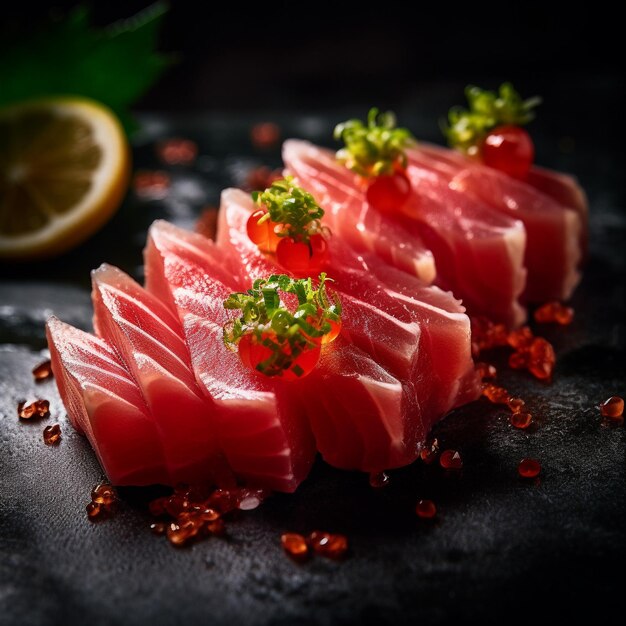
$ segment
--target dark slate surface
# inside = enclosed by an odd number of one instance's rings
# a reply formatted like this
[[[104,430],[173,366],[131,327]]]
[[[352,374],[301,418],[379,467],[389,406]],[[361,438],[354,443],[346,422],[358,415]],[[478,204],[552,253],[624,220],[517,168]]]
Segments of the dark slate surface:
[[[191,225],[202,205],[216,205],[220,188],[241,181],[247,167],[261,163],[278,164],[278,152],[253,150],[247,135],[252,119],[190,117],[175,119],[146,115],[143,133],[137,138],[136,163],[142,167],[156,167],[152,141],[175,134],[197,139],[201,155],[195,167],[173,169],[174,186],[168,200],[144,203],[130,196],[117,218],[88,244],[63,259],[42,265],[0,267],[0,524],[0,624],[297,624],[502,623],[591,620],[617,624],[624,612],[626,489],[624,428],[603,425],[596,405],[611,394],[625,395],[625,220],[621,148],[610,133],[578,131],[563,142],[563,121],[553,127],[546,122],[538,128],[540,161],[578,173],[589,193],[592,207],[591,255],[583,283],[573,299],[577,319],[570,328],[542,328],[560,357],[552,386],[505,370],[505,354],[492,355],[502,370],[501,383],[525,399],[539,426],[532,432],[513,431],[506,412],[481,401],[454,413],[435,429],[443,445],[461,450],[466,467],[454,475],[419,464],[393,472],[391,486],[376,492],[364,475],[337,471],[320,462],[295,495],[278,495],[230,524],[228,540],[212,539],[178,551],[149,532],[145,490],[124,489],[118,515],[97,525],[87,521],[84,507],[102,472],[86,441],[71,430],[53,382],[34,385],[29,370],[42,359],[44,319],[52,312],[77,326],[90,327],[89,270],[107,259],[139,277],[145,229],[156,216]],[[351,557],[341,564],[317,558],[302,566],[292,562],[280,551],[279,536],[284,531],[306,532],[317,529],[346,533],[351,543]],[[421,137],[435,137],[436,99],[419,96],[404,105],[404,119]],[[283,117],[283,134],[321,139],[347,111],[325,116]],[[17,400],[34,392],[51,400],[51,418],[35,423],[19,423],[15,411]],[[528,483],[517,478],[516,464],[525,456],[538,458],[544,467],[540,480]],[[440,513],[434,524],[421,521],[412,513],[416,500],[425,497],[435,499]],[[51,449],[41,442],[44,425],[59,421],[64,435],[60,445]]]

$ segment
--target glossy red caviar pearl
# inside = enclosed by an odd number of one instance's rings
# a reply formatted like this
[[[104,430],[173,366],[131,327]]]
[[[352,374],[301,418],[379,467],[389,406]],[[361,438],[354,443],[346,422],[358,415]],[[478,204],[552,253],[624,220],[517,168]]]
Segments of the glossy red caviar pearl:
[[[50,413],[49,410],[49,400],[31,399],[18,403],[17,411],[18,417],[22,419],[43,418],[48,417]]]
[[[91,502],[86,505],[86,509],[89,521],[94,521],[102,514],[103,510],[101,505],[95,502]]]
[[[418,501],[415,511],[418,517],[425,519],[431,519],[436,516],[437,511],[435,503],[431,500],[427,499],[423,499]]]
[[[328,258],[328,246],[326,240],[322,235],[317,234],[311,236],[308,244],[296,241],[290,237],[283,237],[278,243],[276,247],[276,258],[279,264],[294,275],[301,277],[317,277],[322,270]]]
[[[425,464],[430,465],[437,457],[439,453],[439,443],[436,438],[431,441],[426,442],[425,446],[420,450],[420,458]]]
[[[369,478],[369,483],[372,488],[379,489],[386,487],[390,484],[390,478],[388,474],[384,472],[376,472],[370,473]]]
[[[113,503],[116,499],[116,495],[114,490],[111,484],[104,482],[94,487],[91,493],[92,501],[102,505],[109,505]]]
[[[510,422],[514,427],[522,430],[528,428],[532,423],[532,416],[529,412],[523,411],[513,413],[510,417]]]
[[[611,396],[600,405],[601,415],[604,417],[614,418],[618,418],[622,416],[624,411],[624,401],[621,397],[617,396]]]
[[[528,370],[537,378],[541,380],[549,380],[552,376],[553,371],[556,361],[556,357],[552,345],[547,341],[540,337],[534,339],[529,351],[529,363]]]
[[[330,320],[329,318],[328,322],[331,327],[330,331],[322,336],[321,343],[324,345],[332,342],[338,337],[341,332],[342,324],[341,319],[336,320]]]
[[[305,539],[302,535],[295,533],[286,533],[281,535],[281,544],[285,552],[292,558],[299,561],[307,559],[309,555],[309,547]]]
[[[495,380],[497,376],[497,370],[494,365],[484,362],[478,362],[475,366],[476,371],[482,380]]]
[[[380,175],[373,179],[368,185],[366,193],[366,198],[369,204],[377,210],[382,212],[389,213],[397,211],[407,202],[411,192],[411,184],[406,174],[402,171],[397,171],[390,175]]]
[[[529,134],[521,127],[510,125],[504,125],[495,128],[489,132],[484,141],[481,152],[484,163],[488,166],[501,171],[515,178],[522,179],[526,178],[533,162],[535,153],[534,146]]]
[[[509,346],[517,349],[529,347],[533,341],[534,335],[531,329],[527,325],[520,328],[509,332],[507,336],[507,342]]]
[[[495,404],[508,404],[510,396],[507,390],[502,387],[492,384],[487,384],[483,385],[482,395],[486,397],[489,401]]]
[[[61,436],[61,428],[59,424],[55,424],[46,427],[43,432],[43,440],[46,445],[54,445],[60,442]]]
[[[348,550],[348,542],[346,537],[341,534],[335,534],[319,531],[313,531],[308,538],[308,545],[317,553],[323,556],[334,559],[340,559],[344,557]]]
[[[523,399],[515,397],[511,397],[513,398],[509,398],[508,403],[509,409],[514,413],[520,413],[525,406],[525,403]]]
[[[277,247],[281,240],[275,233],[276,224],[268,219],[259,224],[260,219],[267,215],[266,209],[258,209],[249,216],[246,225],[246,229],[248,236],[253,243],[255,243],[262,252],[269,253],[276,251]]]
[[[573,309],[564,305],[557,301],[553,301],[544,304],[535,311],[534,316],[535,321],[539,323],[548,323],[555,322],[562,325],[568,325],[573,321],[574,313]]]
[[[441,466],[445,469],[460,469],[463,467],[463,463],[462,458],[459,452],[455,450],[449,449],[442,452],[439,458],[439,462]]]
[[[518,466],[518,473],[520,477],[527,478],[535,478],[540,474],[541,470],[541,465],[537,460],[528,458],[523,458],[520,462]]]
[[[38,382],[46,380],[53,376],[51,360],[46,360],[33,368],[32,372],[34,380]]]

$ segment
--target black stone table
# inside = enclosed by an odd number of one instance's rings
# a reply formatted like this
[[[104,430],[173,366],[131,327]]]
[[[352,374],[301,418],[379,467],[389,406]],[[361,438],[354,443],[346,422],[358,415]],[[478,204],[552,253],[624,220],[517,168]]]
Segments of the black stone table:
[[[248,136],[252,124],[269,118],[279,121],[283,136],[300,136],[327,143],[333,124],[358,110],[345,110],[322,115],[259,116],[252,118],[145,115],[135,143],[135,167],[157,168],[154,141],[171,136],[189,137],[199,144],[199,157],[193,166],[168,168],[173,183],[167,198],[144,202],[131,193],[116,218],[86,245],[61,259],[31,266],[0,267],[0,625],[92,624],[311,624],[578,623],[585,619],[606,624],[620,622],[624,607],[626,476],[624,427],[603,424],[597,405],[611,394],[626,394],[625,218],[621,146],[607,133],[564,134],[565,123],[538,126],[538,151],[541,162],[577,173],[588,191],[592,207],[590,260],[572,303],[577,314],[571,327],[535,329],[554,343],[559,360],[551,386],[506,369],[506,353],[490,355],[502,374],[499,382],[526,401],[539,426],[532,433],[512,429],[506,411],[482,400],[455,412],[437,426],[436,435],[445,447],[462,451],[464,470],[447,474],[437,466],[415,465],[391,473],[391,484],[383,490],[372,490],[365,475],[334,470],[320,461],[295,495],[276,495],[230,524],[228,539],[213,538],[179,550],[150,533],[146,489],[124,489],[116,516],[91,524],[84,513],[91,489],[103,476],[87,441],[71,430],[53,382],[33,383],[30,371],[45,356],[44,321],[51,312],[79,327],[90,328],[89,270],[108,260],[141,279],[141,250],[149,223],[159,216],[190,227],[203,207],[217,205],[221,187],[242,183],[251,166],[280,164],[278,148],[254,149]],[[345,533],[350,540],[350,558],[340,563],[318,557],[303,565],[292,562],[280,549],[279,534],[289,531],[306,533],[316,529]],[[422,137],[435,139],[438,108],[425,96],[404,104],[401,119]],[[51,418],[24,424],[16,418],[16,401],[33,393],[51,400]],[[528,482],[517,478],[517,464],[522,457],[538,458],[543,466],[540,480]],[[413,509],[419,498],[433,498],[440,512],[432,523],[417,518]],[[59,421],[63,432],[61,444],[50,448],[42,443],[43,427]]]

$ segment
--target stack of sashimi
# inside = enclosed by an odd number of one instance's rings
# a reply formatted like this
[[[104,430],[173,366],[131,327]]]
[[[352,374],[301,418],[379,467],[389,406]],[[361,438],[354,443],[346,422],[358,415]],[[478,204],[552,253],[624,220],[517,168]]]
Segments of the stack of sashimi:
[[[317,451],[333,466],[373,473],[409,464],[417,458],[434,423],[451,410],[478,397],[481,385],[472,363],[469,311],[515,327],[525,320],[525,303],[568,298],[576,285],[586,232],[586,202],[574,179],[533,167],[511,171],[511,157],[490,154],[489,137],[477,134],[483,147],[478,159],[463,135],[465,153],[413,142],[385,116],[371,115],[367,126],[353,120],[337,128],[347,147],[337,154],[302,141],[288,140],[282,150],[288,176],[257,195],[230,188],[223,191],[216,242],[159,220],[152,225],[145,250],[145,288],[114,267],[104,265],[92,273],[95,337],[52,318],[47,325],[54,374],[72,424],[87,436],[111,482],[120,485],[207,483],[228,487],[238,483],[290,492],[307,476]],[[460,117],[451,118],[449,137],[455,135]],[[521,112],[529,110],[529,101],[517,101]],[[511,152],[509,136],[500,143]],[[494,133],[506,134],[494,120]]]

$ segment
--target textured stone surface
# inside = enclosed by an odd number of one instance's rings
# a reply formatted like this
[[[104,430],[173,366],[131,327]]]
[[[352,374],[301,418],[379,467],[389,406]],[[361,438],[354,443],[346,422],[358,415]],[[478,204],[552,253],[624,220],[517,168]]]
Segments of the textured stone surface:
[[[439,466],[419,464],[391,473],[390,487],[373,491],[364,475],[337,471],[320,462],[295,495],[276,495],[230,524],[228,539],[211,539],[178,551],[150,533],[146,490],[123,489],[120,509],[115,517],[96,524],[87,521],[85,510],[91,488],[103,477],[87,442],[70,429],[53,381],[35,384],[29,371],[42,359],[44,318],[51,312],[81,327],[90,326],[88,271],[107,259],[139,277],[145,229],[156,216],[187,224],[205,204],[217,205],[219,188],[239,182],[251,163],[278,164],[277,152],[254,152],[248,141],[249,120],[167,120],[149,117],[135,154],[140,167],[156,167],[152,140],[174,134],[198,139],[201,157],[193,171],[175,168],[173,195],[165,201],[142,203],[131,196],[116,219],[87,245],[61,260],[35,267],[21,266],[0,268],[0,434],[0,624],[300,624],[399,623],[536,622],[588,618],[613,624],[623,607],[626,501],[625,430],[602,426],[598,404],[612,394],[626,395],[625,219],[621,164],[608,138],[592,156],[582,139],[576,152],[543,161],[579,173],[590,195],[592,210],[592,252],[584,281],[572,300],[577,316],[571,328],[544,327],[546,337],[553,341],[559,357],[553,385],[544,385],[518,373],[505,372],[505,353],[494,353],[504,387],[525,399],[539,426],[530,433],[510,427],[507,412],[482,401],[457,411],[436,428],[442,447],[460,449],[464,462],[463,472],[445,473]],[[280,546],[281,532],[309,532],[316,529],[347,534],[352,554],[343,564],[316,558],[302,566],[287,559]],[[17,401],[33,392],[52,401],[50,419],[22,424],[16,417]],[[327,133],[336,118],[295,118],[284,123],[284,133],[317,138]],[[541,480],[526,483],[517,477],[517,462],[527,455],[542,461]],[[439,515],[432,523],[414,516],[415,503],[424,497],[436,501]],[[57,421],[62,425],[62,442],[53,448],[43,445],[42,428]],[[545,135],[538,148],[548,154],[557,138]]]

